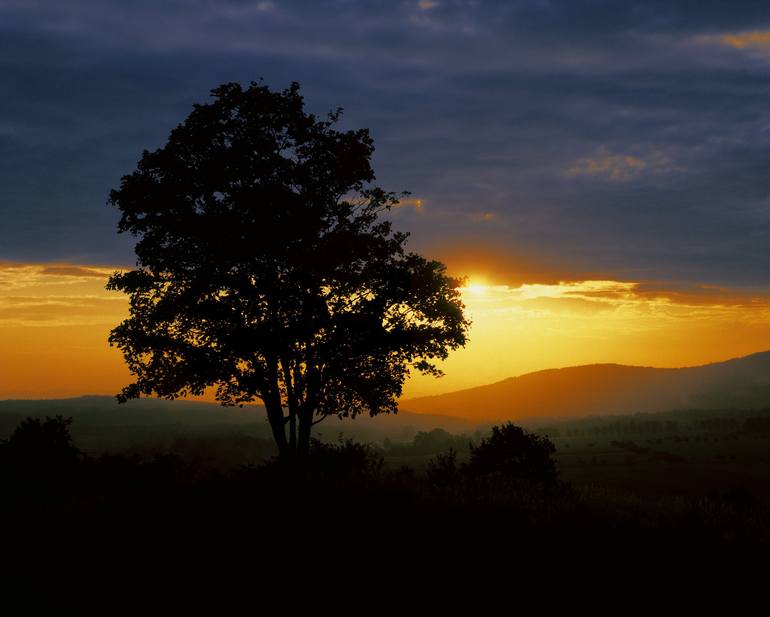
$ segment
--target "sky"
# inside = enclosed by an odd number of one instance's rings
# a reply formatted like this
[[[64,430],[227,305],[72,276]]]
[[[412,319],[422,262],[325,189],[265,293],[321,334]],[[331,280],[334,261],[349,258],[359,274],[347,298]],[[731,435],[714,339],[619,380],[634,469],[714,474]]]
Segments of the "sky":
[[[770,303],[770,109],[770,6],[767,2],[481,1],[219,1],[0,0],[0,327],[0,398],[112,393],[128,378],[118,353],[105,345],[106,333],[124,314],[126,301],[102,289],[109,272],[134,264],[131,239],[116,234],[117,213],[105,203],[108,193],[134,167],[143,150],[163,146],[170,130],[219,83],[260,79],[277,90],[299,81],[309,110],[320,114],[342,106],[344,128],[369,127],[376,147],[373,163],[379,185],[393,191],[410,190],[414,198],[393,214],[398,227],[412,232],[411,248],[446,261],[453,273],[471,276],[465,298],[474,323],[468,348],[450,357],[444,380],[412,380],[406,390],[414,395],[454,389],[552,366],[607,361],[675,367],[714,361],[770,348],[767,308]]]

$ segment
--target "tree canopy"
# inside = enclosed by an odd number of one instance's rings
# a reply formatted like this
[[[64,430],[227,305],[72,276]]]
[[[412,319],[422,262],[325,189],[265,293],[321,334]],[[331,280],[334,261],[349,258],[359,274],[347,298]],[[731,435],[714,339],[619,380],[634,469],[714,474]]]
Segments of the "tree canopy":
[[[145,394],[169,398],[200,394],[213,386],[217,400],[226,405],[263,402],[281,455],[306,454],[312,425],[330,415],[349,416],[394,412],[409,370],[440,376],[436,362],[465,343],[468,326],[458,288],[461,282],[447,275],[444,264],[405,250],[408,234],[395,231],[383,214],[398,204],[400,196],[375,186],[371,160],[373,141],[366,129],[337,131],[340,109],[321,119],[305,111],[298,83],[277,93],[258,81],[246,87],[231,82],[212,90],[213,102],[196,105],[186,120],[172,131],[166,145],[153,152],[144,151],[137,167],[110,195],[109,202],[120,210],[119,230],[136,236],[137,269],[113,274],[107,287],[127,293],[130,300],[129,318],[112,330],[109,341],[122,351],[135,380],[118,395],[122,401]]]
[[[555,446],[548,437],[531,433],[512,423],[508,422],[500,426],[493,426],[490,436],[482,440],[478,446],[471,446],[470,459],[465,469],[473,476],[499,475],[505,478],[536,481],[550,485],[557,479],[556,465],[552,456],[555,452]]]

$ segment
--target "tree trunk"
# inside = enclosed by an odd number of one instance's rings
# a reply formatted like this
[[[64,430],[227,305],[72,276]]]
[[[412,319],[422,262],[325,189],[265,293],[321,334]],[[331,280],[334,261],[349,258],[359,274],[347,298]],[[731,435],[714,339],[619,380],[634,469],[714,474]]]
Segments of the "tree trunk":
[[[289,446],[292,452],[297,452],[297,400],[295,396],[294,385],[291,370],[291,366],[288,358],[284,356],[280,361],[284,376],[284,382],[286,389],[289,414]]]
[[[300,460],[306,460],[309,454],[311,433],[313,418],[313,411],[308,412],[304,411],[299,415],[299,425],[297,449],[297,455]]]
[[[274,402],[269,403],[265,401],[268,419],[273,435],[275,441],[279,451],[279,456],[283,459],[291,457],[293,453],[292,449],[287,441],[285,427],[285,421],[280,403],[277,408]]]
[[[279,455],[281,459],[286,460],[293,457],[295,448],[288,443],[286,435],[285,421],[278,381],[278,362],[276,358],[267,356],[266,360],[267,378],[266,390],[263,398],[272,432],[279,450]]]
[[[289,422],[289,447],[292,452],[296,452],[297,448],[297,426],[296,413],[290,409]]]

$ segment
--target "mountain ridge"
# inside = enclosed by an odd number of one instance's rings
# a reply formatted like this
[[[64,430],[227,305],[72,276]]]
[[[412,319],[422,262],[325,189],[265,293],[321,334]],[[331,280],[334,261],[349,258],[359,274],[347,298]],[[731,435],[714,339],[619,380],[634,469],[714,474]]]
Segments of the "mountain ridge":
[[[570,417],[662,411],[695,407],[702,408],[757,407],[770,405],[770,350],[737,358],[691,367],[667,368],[601,363],[546,369],[504,379],[493,383],[447,393],[403,400],[400,405],[404,410],[463,417],[484,421],[511,420],[544,417]]]
[[[384,414],[367,420],[376,424],[388,423],[388,431],[411,424],[423,430],[441,426],[468,431],[476,424],[508,420],[528,420],[658,412],[692,408],[715,409],[770,407],[770,350],[736,358],[690,367],[664,368],[607,363],[599,363],[544,369],[465,389],[434,395],[401,400],[396,421]],[[0,416],[45,415],[75,415],[92,423],[157,425],[178,423],[228,425],[265,424],[260,405],[252,409],[224,408],[213,402],[191,400],[169,401],[146,397],[119,407],[113,395],[83,395],[64,399],[10,399],[0,401]],[[365,428],[345,419],[335,428],[358,431]],[[331,418],[318,427],[322,431],[335,424]]]

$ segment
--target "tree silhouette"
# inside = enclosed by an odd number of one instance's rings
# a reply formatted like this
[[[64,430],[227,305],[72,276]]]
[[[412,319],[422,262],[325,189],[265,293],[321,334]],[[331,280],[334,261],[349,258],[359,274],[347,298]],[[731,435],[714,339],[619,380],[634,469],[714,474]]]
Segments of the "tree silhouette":
[[[5,452],[11,453],[14,458],[26,460],[30,464],[46,466],[60,466],[78,462],[81,456],[80,452],[74,444],[69,430],[74,419],[58,415],[54,417],[47,417],[43,420],[31,417],[25,419],[16,427],[8,440],[1,442]]]
[[[509,421],[501,426],[493,426],[491,435],[481,441],[480,445],[471,447],[470,459],[465,470],[472,476],[498,475],[504,478],[536,481],[549,485],[557,479],[557,469],[552,456],[555,452],[555,445],[546,437],[530,433]]]
[[[468,324],[458,290],[460,281],[447,276],[444,265],[404,249],[408,234],[396,232],[382,215],[400,202],[398,196],[373,185],[372,141],[366,129],[336,131],[341,109],[320,120],[306,111],[296,82],[280,93],[253,81],[247,88],[231,82],[212,90],[213,102],[196,106],[186,120],[171,132],[167,145],[153,152],[145,151],[134,172],[122,178],[120,188],[111,192],[109,202],[120,209],[119,231],[136,236],[137,269],[112,275],[107,287],[130,295],[130,317],[110,332],[110,343],[120,348],[135,379],[118,397],[122,401],[150,393],[166,398],[200,394],[213,385],[218,400],[227,406],[262,400],[281,456],[307,455],[312,425],[330,415],[347,416],[397,411],[397,400],[410,369],[439,376],[435,362],[465,343]]]
[[[24,420],[16,427],[8,439],[0,442],[0,476],[4,476],[5,484],[13,484],[18,488],[33,490],[43,487],[64,489],[64,480],[71,475],[83,458],[82,452],[74,445],[70,432],[72,418],[65,418],[58,415],[52,418],[47,416],[44,420],[30,417]]]

